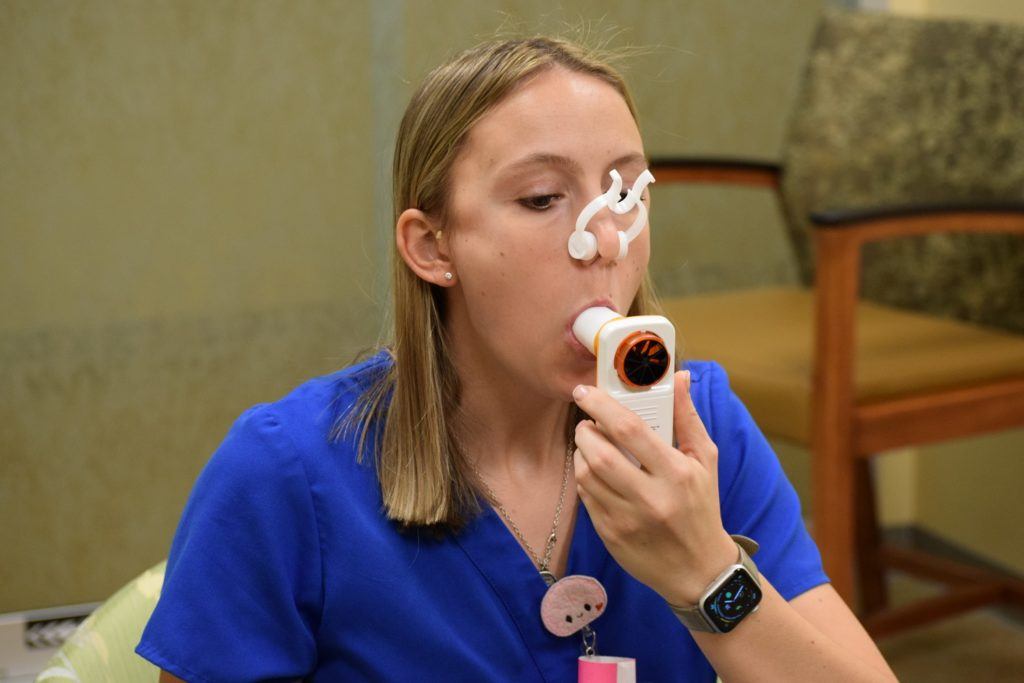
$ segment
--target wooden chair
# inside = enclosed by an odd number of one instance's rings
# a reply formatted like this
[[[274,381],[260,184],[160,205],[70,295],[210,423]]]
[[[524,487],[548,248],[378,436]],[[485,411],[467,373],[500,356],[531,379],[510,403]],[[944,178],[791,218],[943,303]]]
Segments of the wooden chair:
[[[833,584],[876,637],[999,600],[1024,606],[1024,581],[884,543],[877,529],[869,459],[892,449],[1024,426],[1024,334],[993,325],[1024,320],[1024,223],[1024,124],[1009,123],[1018,140],[1009,157],[991,142],[998,133],[962,116],[936,122],[913,110],[915,88],[958,77],[948,62],[921,60],[923,41],[937,41],[957,59],[957,68],[970,69],[963,53],[982,45],[1018,45],[1024,55],[1024,30],[956,21],[926,21],[840,12],[826,14],[819,29],[787,137],[783,165],[708,159],[654,159],[651,168],[659,183],[731,183],[777,190],[805,269],[805,288],[777,287],[663,299],[666,314],[677,324],[683,356],[718,359],[729,372],[733,386],[765,433],[808,446],[812,456],[812,528]],[[991,255],[992,239],[1002,239],[997,255],[1017,265],[1000,284],[1002,310],[943,305],[956,297],[951,280],[977,295],[976,274],[942,262],[950,246],[921,236],[953,234],[975,263]],[[884,573],[886,568],[897,568],[948,584],[945,594],[896,609],[889,608]],[[931,168],[928,154],[945,154],[942,138],[957,146],[976,139],[973,175],[958,167]],[[926,280],[931,289],[899,282],[893,273]],[[997,73],[1002,61],[974,54]],[[1024,82],[1004,85],[1024,99]],[[1002,161],[988,159],[978,150],[994,152]],[[899,300],[909,287],[917,299]],[[911,92],[889,93],[888,88],[905,88]],[[928,250],[939,253],[929,262]]]

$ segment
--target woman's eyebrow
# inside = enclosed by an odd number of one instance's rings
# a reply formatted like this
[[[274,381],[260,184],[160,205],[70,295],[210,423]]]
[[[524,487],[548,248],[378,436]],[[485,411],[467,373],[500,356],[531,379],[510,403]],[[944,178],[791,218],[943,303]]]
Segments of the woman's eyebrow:
[[[577,173],[582,170],[578,162],[568,157],[551,153],[539,152],[535,152],[510,163],[500,170],[499,175],[509,175],[532,166],[541,165],[548,165],[561,167],[571,172]]]
[[[558,166],[576,174],[582,171],[580,164],[573,159],[557,154],[541,152],[536,152],[508,164],[498,172],[500,176],[508,175],[534,165],[547,165]],[[620,166],[639,162],[645,166],[649,165],[646,158],[642,153],[634,152],[622,156],[610,163],[609,169],[616,168]]]
[[[613,169],[630,164],[640,164],[645,168],[650,165],[644,154],[635,152],[620,157],[612,162],[609,169]]]

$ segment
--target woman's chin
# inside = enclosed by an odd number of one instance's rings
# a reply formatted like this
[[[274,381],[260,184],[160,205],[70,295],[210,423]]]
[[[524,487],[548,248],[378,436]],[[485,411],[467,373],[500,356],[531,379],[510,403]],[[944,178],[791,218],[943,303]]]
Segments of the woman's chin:
[[[589,362],[583,361],[578,361],[572,371],[568,373],[569,395],[571,395],[571,391],[579,384],[584,384],[592,386],[596,384],[596,373],[595,360],[592,356]]]
[[[564,336],[566,345],[572,354],[575,366],[588,365],[593,366],[596,360],[594,354],[581,343],[571,332],[567,332]]]

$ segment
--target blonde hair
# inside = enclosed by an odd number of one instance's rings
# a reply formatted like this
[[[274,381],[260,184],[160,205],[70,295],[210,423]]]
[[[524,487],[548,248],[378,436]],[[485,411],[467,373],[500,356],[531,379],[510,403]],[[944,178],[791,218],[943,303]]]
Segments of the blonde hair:
[[[386,516],[406,526],[437,526],[438,530],[457,530],[481,509],[476,495],[480,485],[455,435],[451,418],[457,412],[459,393],[457,374],[450,360],[443,323],[443,289],[420,279],[394,251],[392,255],[393,317],[389,324],[390,339],[383,346],[393,361],[385,371],[379,373],[335,427],[335,437],[359,431],[358,451],[361,462],[368,448],[367,436],[373,431],[377,457],[376,464]],[[528,77],[555,65],[593,76],[610,84],[621,94],[636,121],[635,106],[622,77],[594,51],[561,39],[537,37],[489,42],[467,50],[431,72],[413,95],[399,126],[393,164],[394,225],[405,208],[417,208],[445,224],[450,170],[471,127],[491,108]],[[649,276],[645,276],[628,313],[634,315],[660,312]],[[583,415],[577,408],[567,428],[567,439]]]

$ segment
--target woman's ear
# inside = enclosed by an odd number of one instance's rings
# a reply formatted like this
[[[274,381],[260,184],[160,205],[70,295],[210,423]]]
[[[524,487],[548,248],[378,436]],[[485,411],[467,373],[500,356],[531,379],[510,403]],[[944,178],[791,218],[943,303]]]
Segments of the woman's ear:
[[[400,255],[411,270],[422,279],[430,283],[446,287],[455,283],[455,276],[447,237],[424,212],[418,209],[406,209],[399,217],[396,224],[396,244]]]

